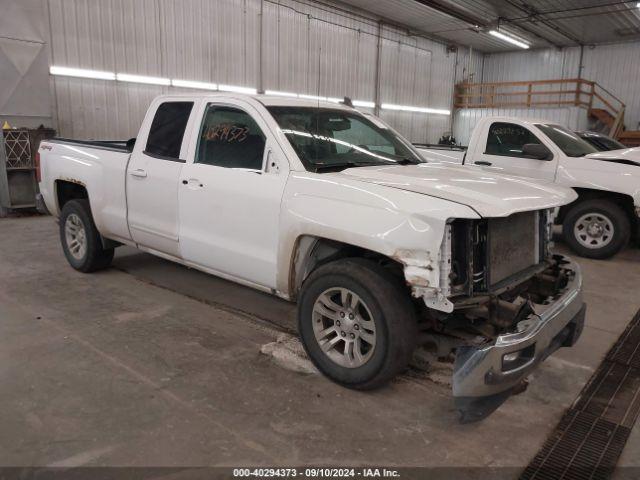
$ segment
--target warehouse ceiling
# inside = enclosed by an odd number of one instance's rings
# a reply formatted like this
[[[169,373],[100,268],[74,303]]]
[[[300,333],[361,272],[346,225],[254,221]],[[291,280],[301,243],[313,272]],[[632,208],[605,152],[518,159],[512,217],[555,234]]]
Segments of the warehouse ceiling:
[[[640,39],[640,10],[638,1],[594,0],[388,0],[382,1],[360,0],[342,0],[346,4],[358,7],[394,23],[407,26],[421,32],[451,43],[470,46],[485,52],[496,52],[520,49],[489,34],[488,30],[496,30],[523,40],[533,48],[560,47],[620,42]]]

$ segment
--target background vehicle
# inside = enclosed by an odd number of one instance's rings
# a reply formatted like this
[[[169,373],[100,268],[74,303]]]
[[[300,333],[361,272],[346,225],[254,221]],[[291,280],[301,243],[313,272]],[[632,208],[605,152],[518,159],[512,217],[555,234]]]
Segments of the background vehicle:
[[[543,121],[527,120],[503,117],[488,117],[480,120],[471,137],[470,144],[466,151],[457,147],[451,150],[446,147],[432,148],[418,148],[425,159],[453,163],[457,162],[492,173],[505,173],[525,177],[529,177],[570,187],[578,193],[578,199],[569,205],[562,207],[555,221],[563,225],[563,235],[569,246],[581,256],[600,259],[611,257],[625,246],[633,233],[637,235],[640,224],[640,154],[633,149],[629,149],[598,153],[594,147],[566,128]]]
[[[572,189],[451,166],[425,163],[414,148],[380,120],[339,104],[275,97],[214,94],[158,97],[151,105],[135,142],[81,142],[58,139],[41,144],[41,190],[48,209],[59,218],[61,242],[68,262],[85,273],[107,267],[118,244],[128,244],[165,258],[298,302],[298,329],[307,353],[321,372],[340,384],[362,390],[382,385],[406,367],[417,343],[426,343],[441,356],[455,355],[454,398],[464,420],[482,419],[503,402],[537,364],[557,348],[574,344],[580,334],[584,318],[580,270],[569,259],[550,253],[550,211],[577,198]]]
[[[575,133],[581,138],[589,143],[593,146],[599,151],[603,151],[620,150],[628,148],[624,145],[618,141],[602,133],[597,132],[585,131],[580,131]]]

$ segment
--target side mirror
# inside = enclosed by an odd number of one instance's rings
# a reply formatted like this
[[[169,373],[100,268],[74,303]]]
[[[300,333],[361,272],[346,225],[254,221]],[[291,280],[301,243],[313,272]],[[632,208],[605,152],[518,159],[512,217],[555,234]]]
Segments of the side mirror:
[[[553,158],[551,151],[545,146],[541,144],[524,144],[523,147],[522,152],[525,156],[536,159],[540,160],[549,161]]]

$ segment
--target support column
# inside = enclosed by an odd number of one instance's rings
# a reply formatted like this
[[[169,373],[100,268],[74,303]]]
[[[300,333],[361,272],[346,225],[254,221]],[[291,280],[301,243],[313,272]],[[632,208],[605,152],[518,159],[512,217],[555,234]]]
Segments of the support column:
[[[380,96],[381,78],[381,64],[382,38],[383,22],[379,20],[378,25],[378,38],[376,54],[375,84],[374,97],[374,101],[375,105],[374,109],[374,113],[377,117],[380,113],[380,108],[381,100]]]
[[[259,27],[259,54],[258,77],[258,81],[257,92],[260,94],[264,93],[264,67],[263,63],[264,59],[264,0],[260,0]]]

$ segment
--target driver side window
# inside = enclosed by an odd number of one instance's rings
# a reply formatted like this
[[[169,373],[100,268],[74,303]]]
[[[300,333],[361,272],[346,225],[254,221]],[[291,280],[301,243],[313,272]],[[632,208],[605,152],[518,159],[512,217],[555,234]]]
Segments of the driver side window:
[[[221,167],[257,170],[262,169],[265,146],[265,136],[255,120],[245,111],[232,107],[209,105],[205,114],[200,135],[196,163],[202,163]]]
[[[523,146],[526,144],[541,144],[540,140],[526,128],[516,124],[497,122],[491,125],[489,130],[486,147],[485,154],[525,158],[530,158],[523,154]]]

